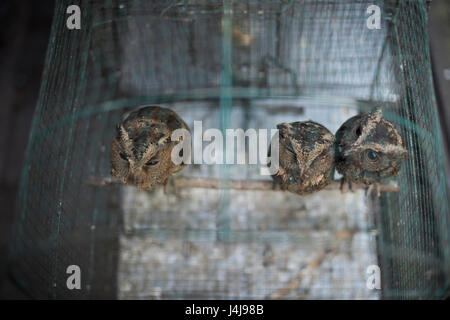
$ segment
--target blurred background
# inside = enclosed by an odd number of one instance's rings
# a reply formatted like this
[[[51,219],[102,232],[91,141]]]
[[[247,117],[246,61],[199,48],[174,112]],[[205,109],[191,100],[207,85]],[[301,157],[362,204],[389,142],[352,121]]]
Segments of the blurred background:
[[[7,273],[7,253],[12,233],[12,226],[17,210],[17,193],[24,155],[28,140],[30,127],[40,88],[42,71],[50,33],[54,6],[54,2],[46,0],[35,1],[31,0],[1,0],[0,5],[0,121],[0,270],[0,298],[6,299],[13,298],[25,299],[29,298]],[[450,165],[449,149],[450,137],[450,2],[446,0],[432,0],[429,6],[429,25],[431,53],[435,91],[437,99],[443,136],[445,144],[446,159],[447,169]],[[450,175],[447,180],[450,187]]]
[[[54,7],[54,1],[12,0],[6,0],[0,2],[0,75],[1,79],[0,92],[0,173],[0,212],[0,297],[5,298],[27,298],[7,276],[6,265],[8,247],[12,229],[13,220],[16,213],[17,194],[26,145],[29,137],[32,118],[35,110],[50,32]]]

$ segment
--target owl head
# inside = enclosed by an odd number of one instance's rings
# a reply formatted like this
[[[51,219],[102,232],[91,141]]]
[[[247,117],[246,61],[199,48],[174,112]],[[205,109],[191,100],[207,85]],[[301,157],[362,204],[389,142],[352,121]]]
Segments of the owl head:
[[[125,184],[133,185],[140,189],[150,190],[159,185],[165,184],[170,175],[185,166],[173,164],[171,157],[171,151],[177,142],[171,141],[171,137],[172,131],[169,125],[183,120],[179,119],[170,119],[170,116],[177,116],[171,110],[155,107],[147,107],[154,110],[145,110],[139,114],[131,113],[125,121],[117,126],[117,132],[116,136],[113,140],[111,150],[111,174],[119,179]],[[163,119],[156,117],[159,115],[164,115]],[[166,115],[168,111],[172,112],[173,114]]]
[[[336,168],[344,177],[347,181],[359,182],[370,184],[377,182],[383,178],[397,175],[400,169],[401,164],[408,154],[402,137],[392,123],[382,118],[382,110],[378,108],[372,112],[358,115],[351,118],[344,123],[338,130],[336,134]]]

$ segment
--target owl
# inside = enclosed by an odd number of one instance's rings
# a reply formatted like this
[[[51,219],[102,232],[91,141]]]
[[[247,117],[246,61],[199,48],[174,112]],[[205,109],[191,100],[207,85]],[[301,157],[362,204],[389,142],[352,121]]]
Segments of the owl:
[[[335,139],[332,133],[322,125],[311,121],[304,122],[282,123],[276,126],[279,131],[279,166],[278,170],[272,177],[274,181],[282,190],[286,190],[301,195],[308,194],[322,189],[332,181],[334,173],[334,168],[335,150],[334,145]]]
[[[402,162],[408,155],[403,138],[391,122],[383,119],[381,109],[377,108],[373,112],[357,115],[349,119],[340,127],[336,133],[336,168],[339,173],[343,175],[341,182],[341,190],[345,192],[347,185],[352,189],[352,183],[362,183],[368,185],[368,194],[372,191],[375,185],[377,191],[377,195],[380,195],[379,183],[382,178],[391,177],[397,175],[400,169]]]
[[[140,189],[151,190],[160,185],[165,185],[172,174],[184,168],[184,162],[178,165],[173,162],[171,158],[171,151],[178,141],[171,141],[171,135],[174,130],[183,128],[190,131],[186,124],[174,111],[156,106],[148,106],[140,109],[129,114],[124,121],[117,126],[117,134],[112,142],[110,158],[111,162],[111,174],[125,184],[135,186]]]

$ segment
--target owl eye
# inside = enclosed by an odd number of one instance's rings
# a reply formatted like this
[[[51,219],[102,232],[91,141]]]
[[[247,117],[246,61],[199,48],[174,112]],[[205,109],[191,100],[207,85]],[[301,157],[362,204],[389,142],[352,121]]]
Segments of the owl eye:
[[[151,166],[155,165],[160,161],[154,157],[150,159],[145,165],[147,166]]]
[[[358,138],[360,135],[361,137],[362,131],[361,133],[361,128],[360,126],[356,126],[358,127],[354,128],[353,132],[354,136]]]
[[[119,155],[123,160],[128,161],[128,156],[126,154],[122,153],[119,154]]]
[[[377,152],[374,151],[369,149],[370,150],[366,150],[365,155],[367,159],[368,160],[372,162],[374,162],[378,160],[378,156]]]

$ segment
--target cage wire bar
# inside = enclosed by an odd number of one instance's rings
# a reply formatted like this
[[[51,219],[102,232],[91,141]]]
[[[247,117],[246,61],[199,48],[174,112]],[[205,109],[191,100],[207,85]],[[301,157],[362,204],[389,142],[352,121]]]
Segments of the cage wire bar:
[[[376,220],[378,260],[381,269],[383,298],[442,298],[448,293],[450,276],[449,215],[441,139],[431,76],[427,29],[427,4],[425,0],[391,1],[274,0],[268,1],[181,1],[64,0],[56,2],[54,18],[39,98],[33,121],[18,201],[20,209],[11,250],[10,276],[31,298],[116,298],[120,235],[123,230],[120,187],[116,185],[97,187],[86,183],[90,176],[109,176],[109,145],[122,113],[133,106],[182,102],[217,101],[220,111],[218,121],[222,130],[229,127],[233,100],[252,101],[266,99],[303,99],[332,113],[339,107],[357,106],[363,112],[376,105],[382,105],[385,116],[401,130],[410,155],[397,179],[400,192],[386,194],[369,202]],[[239,241],[231,230],[228,209],[232,202],[229,189],[221,190],[216,241]],[[83,271],[82,290],[68,290],[66,267],[76,263]],[[70,30],[66,27],[67,7],[75,4],[81,7],[81,30]],[[381,29],[371,30],[366,27],[367,7],[373,3],[381,8]],[[230,169],[223,165],[220,176],[224,187],[229,181]],[[287,237],[289,242],[301,241],[301,237]]]

